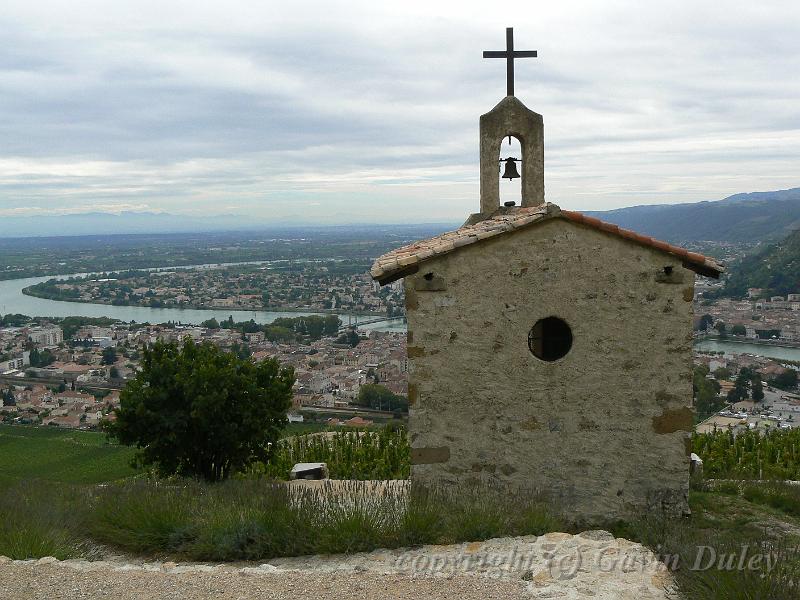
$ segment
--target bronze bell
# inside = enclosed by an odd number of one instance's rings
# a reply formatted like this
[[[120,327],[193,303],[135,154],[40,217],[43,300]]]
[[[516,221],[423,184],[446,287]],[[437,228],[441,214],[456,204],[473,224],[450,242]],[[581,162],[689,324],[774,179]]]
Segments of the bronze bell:
[[[516,158],[510,157],[506,159],[502,159],[505,163],[504,171],[502,177],[510,180],[521,177],[517,170],[516,165]]]

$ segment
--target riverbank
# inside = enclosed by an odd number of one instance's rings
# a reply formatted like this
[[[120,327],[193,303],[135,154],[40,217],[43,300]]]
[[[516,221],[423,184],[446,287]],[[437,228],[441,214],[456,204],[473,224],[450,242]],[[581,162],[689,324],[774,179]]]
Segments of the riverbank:
[[[29,296],[22,293],[22,289],[44,281],[86,275],[86,273],[76,273],[59,276],[48,276],[0,281],[0,314],[21,314],[33,317],[52,318],[79,317],[106,317],[128,323],[164,323],[169,322],[198,325],[204,321],[213,318],[219,321],[227,320],[233,311],[221,309],[209,309],[203,310],[175,308],[155,308],[131,306],[102,305],[86,303],[70,303]],[[322,314],[316,311],[250,311],[245,320],[251,319],[260,324],[268,324],[279,318]],[[400,317],[391,321],[364,325],[363,329],[404,332],[406,328]],[[346,324],[350,319],[359,321],[369,318],[361,313],[344,313],[338,314]],[[246,313],[240,311],[244,318]]]
[[[800,348],[800,341],[795,342],[787,340],[774,340],[755,338],[728,337],[710,336],[699,336],[695,337],[695,343],[699,341],[712,341],[724,343],[757,345],[761,345],[782,348]]]
[[[800,362],[800,347],[771,343],[755,343],[751,341],[711,338],[694,339],[694,352],[701,352],[720,353],[728,355],[747,354],[769,358],[789,363]]]
[[[22,288],[21,293],[28,296],[56,302],[65,302],[79,304],[88,304],[100,306],[113,306],[160,309],[215,311],[224,310],[224,311],[241,312],[271,311],[284,313],[323,314],[347,315],[359,317],[385,317],[389,319],[401,319],[403,316],[393,317],[386,317],[385,313],[374,311],[361,311],[356,315],[340,309],[309,308],[297,307],[263,307],[259,308],[245,307],[223,307],[186,303],[179,306],[171,306],[155,307],[144,304],[138,304],[126,302],[120,303],[97,301],[90,301],[77,298],[69,298],[59,297],[37,291],[35,285]]]

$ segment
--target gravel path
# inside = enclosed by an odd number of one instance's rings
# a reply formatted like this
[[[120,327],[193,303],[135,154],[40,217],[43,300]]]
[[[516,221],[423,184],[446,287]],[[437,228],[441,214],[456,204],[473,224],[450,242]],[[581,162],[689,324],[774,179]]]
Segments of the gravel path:
[[[513,538],[500,538],[479,543],[379,551],[359,554],[276,559],[264,564],[227,564],[217,565],[164,562],[59,561],[53,558],[15,562],[0,556],[0,599],[30,600],[110,598],[114,600],[289,599],[439,599],[470,600],[528,598],[552,598],[610,600],[664,600],[669,577],[653,554],[639,545],[601,531],[589,531],[575,536],[561,533]]]

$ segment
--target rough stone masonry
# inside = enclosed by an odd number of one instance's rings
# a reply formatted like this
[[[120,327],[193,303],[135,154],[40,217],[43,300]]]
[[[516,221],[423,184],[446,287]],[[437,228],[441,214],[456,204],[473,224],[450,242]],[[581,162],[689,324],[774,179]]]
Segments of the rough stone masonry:
[[[486,189],[497,184],[496,175],[482,187],[482,208],[460,229],[395,250],[378,259],[370,272],[382,284],[404,277],[408,328],[409,390],[413,480],[431,483],[458,484],[476,479],[541,493],[574,521],[593,522],[632,518],[655,512],[678,516],[688,511],[688,440],[692,424],[692,306],[695,272],[717,278],[723,267],[706,257],[549,204],[504,207],[487,205]],[[496,137],[540,128],[542,124],[514,122],[539,117],[516,100],[495,107],[510,113],[492,120],[508,128],[492,132]],[[482,151],[494,154],[480,164],[497,163],[497,145],[482,142]],[[540,147],[538,135],[533,137],[537,158]]]

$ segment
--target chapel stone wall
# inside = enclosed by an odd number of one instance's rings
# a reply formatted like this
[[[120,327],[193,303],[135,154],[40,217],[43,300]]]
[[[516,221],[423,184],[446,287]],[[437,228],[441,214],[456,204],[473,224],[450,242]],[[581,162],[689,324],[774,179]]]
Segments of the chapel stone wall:
[[[588,521],[638,517],[656,511],[676,515],[687,512],[688,476],[687,445],[692,423],[692,304],[694,273],[683,268],[676,257],[558,218],[469,246],[426,262],[417,273],[405,278],[408,325],[409,384],[412,478],[423,482],[452,484],[478,479],[541,492],[574,519]],[[528,332],[538,319],[550,316],[562,318],[570,325],[574,340],[569,354],[554,362],[543,362],[528,349]]]

